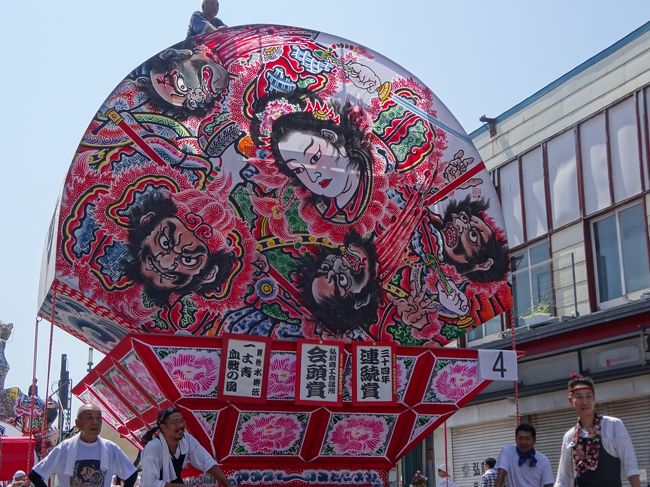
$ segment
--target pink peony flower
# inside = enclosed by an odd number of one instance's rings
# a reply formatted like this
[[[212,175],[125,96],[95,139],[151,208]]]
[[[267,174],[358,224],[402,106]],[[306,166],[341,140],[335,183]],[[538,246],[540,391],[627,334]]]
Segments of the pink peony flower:
[[[337,423],[328,435],[328,441],[334,448],[336,454],[353,454],[376,453],[377,449],[384,443],[387,431],[387,427],[385,421],[380,418],[371,418],[353,415]]]
[[[476,362],[454,362],[447,365],[439,371],[434,379],[434,389],[437,395],[454,401],[458,401],[466,397],[469,392],[477,386],[479,382]]]
[[[125,363],[126,368],[136,381],[142,386],[144,390],[153,395],[156,400],[161,401],[164,397],[157,384],[152,378],[148,371],[142,363],[135,359],[133,359]]]
[[[272,354],[269,367],[269,372],[267,390],[268,397],[272,399],[278,399],[295,398],[296,367],[296,359],[295,354]]]
[[[186,395],[208,395],[216,389],[219,371],[219,362],[216,354],[205,352],[178,351],[167,356],[161,362],[170,377],[181,394]]]
[[[259,453],[268,454],[281,451],[286,450],[294,446],[300,435],[303,428],[298,420],[291,415],[279,414],[266,414],[262,413],[254,416],[243,425],[239,435],[239,440],[246,448],[249,453]]]
[[[395,370],[396,378],[396,389],[399,395],[403,395],[406,391],[409,381],[407,377],[407,366],[403,361],[398,359],[396,362],[396,372]]]
[[[99,381],[93,384],[94,392],[101,398],[109,404],[112,413],[123,420],[130,420],[134,415],[128,410],[124,404],[106,385]]]
[[[114,372],[109,375],[109,377],[113,382],[115,386],[123,397],[139,411],[143,411],[148,408],[149,404],[144,398],[126,378],[120,372]]]

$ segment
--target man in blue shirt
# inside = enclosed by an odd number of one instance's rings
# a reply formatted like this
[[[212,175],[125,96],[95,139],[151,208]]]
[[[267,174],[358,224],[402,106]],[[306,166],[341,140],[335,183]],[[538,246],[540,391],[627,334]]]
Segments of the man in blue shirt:
[[[189,23],[187,37],[213,32],[220,27],[225,27],[225,25],[217,16],[219,9],[219,0],[203,0],[202,5],[202,10],[194,12],[192,15]]]

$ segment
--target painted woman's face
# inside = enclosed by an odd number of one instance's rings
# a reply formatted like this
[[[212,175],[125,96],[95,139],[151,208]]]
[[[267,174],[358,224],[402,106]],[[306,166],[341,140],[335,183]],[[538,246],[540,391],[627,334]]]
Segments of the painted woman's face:
[[[344,148],[338,148],[325,137],[308,133],[294,132],[278,143],[278,148],[286,165],[296,176],[312,193],[330,198],[334,198],[350,190],[352,185],[356,178],[350,178],[350,171],[357,170],[352,168]]]

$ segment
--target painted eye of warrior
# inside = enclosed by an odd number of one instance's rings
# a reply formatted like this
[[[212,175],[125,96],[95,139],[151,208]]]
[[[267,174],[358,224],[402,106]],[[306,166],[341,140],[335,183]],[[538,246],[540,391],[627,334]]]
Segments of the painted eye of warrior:
[[[338,284],[341,288],[346,290],[349,288],[350,284],[347,275],[341,273],[337,275],[338,280]]]
[[[196,265],[199,261],[199,257],[192,256],[188,255],[182,255],[181,260],[182,264],[188,267],[191,267]]]
[[[324,273],[328,273],[331,269],[332,271],[332,267],[329,261],[326,261],[322,262],[319,268],[319,272]]]
[[[173,246],[173,243],[166,233],[169,229],[164,229],[159,239],[159,243],[161,247],[165,250],[171,250]]]
[[[189,91],[187,86],[186,86],[184,78],[181,74],[176,71],[175,70],[172,74],[172,75],[176,89],[181,93],[185,94]]]
[[[459,213],[459,217],[464,223],[468,223],[469,221],[469,219],[466,213],[462,211]]]
[[[352,283],[347,273],[349,271],[343,267],[340,257],[333,262],[329,261],[324,261],[319,268],[318,274],[323,277],[329,282],[339,288],[339,291],[347,292],[350,288]]]
[[[479,240],[479,236],[478,232],[474,229],[471,229],[468,233],[468,238],[470,242],[471,243],[475,245],[477,244]]]

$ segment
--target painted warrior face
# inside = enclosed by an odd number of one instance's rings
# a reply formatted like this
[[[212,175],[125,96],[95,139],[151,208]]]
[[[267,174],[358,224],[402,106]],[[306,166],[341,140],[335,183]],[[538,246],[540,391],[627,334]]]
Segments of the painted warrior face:
[[[347,155],[344,147],[335,146],[336,136],[330,131],[322,130],[326,134],[318,135],[296,131],[292,132],[283,140],[278,143],[278,148],[286,165],[302,184],[314,194],[330,198],[336,198],[344,194],[353,194],[358,185],[358,176]]]
[[[208,58],[201,51],[193,52],[190,57],[187,51],[175,51],[171,53],[166,52],[160,55],[175,58],[168,64],[165,69],[153,68],[150,75],[152,85],[157,94],[166,102],[177,107],[184,107],[191,111],[211,107],[216,98],[226,87],[228,83],[228,73],[220,64]]]
[[[312,284],[312,292],[316,303],[320,304],[326,299],[337,296],[342,297],[359,293],[368,283],[370,275],[368,255],[363,247],[357,244],[350,244],[344,254],[328,254],[319,266]]]
[[[148,281],[156,288],[163,290],[170,290],[182,288],[190,283],[194,277],[201,273],[208,262],[209,254],[207,247],[177,216],[163,218],[142,241],[139,256],[139,267],[142,278]]]
[[[462,210],[457,213],[452,213],[445,218],[446,223],[443,229],[444,247],[445,255],[451,262],[463,264],[473,263],[478,259],[477,254],[495,234],[491,228],[484,220],[477,216],[468,214],[466,211]]]

